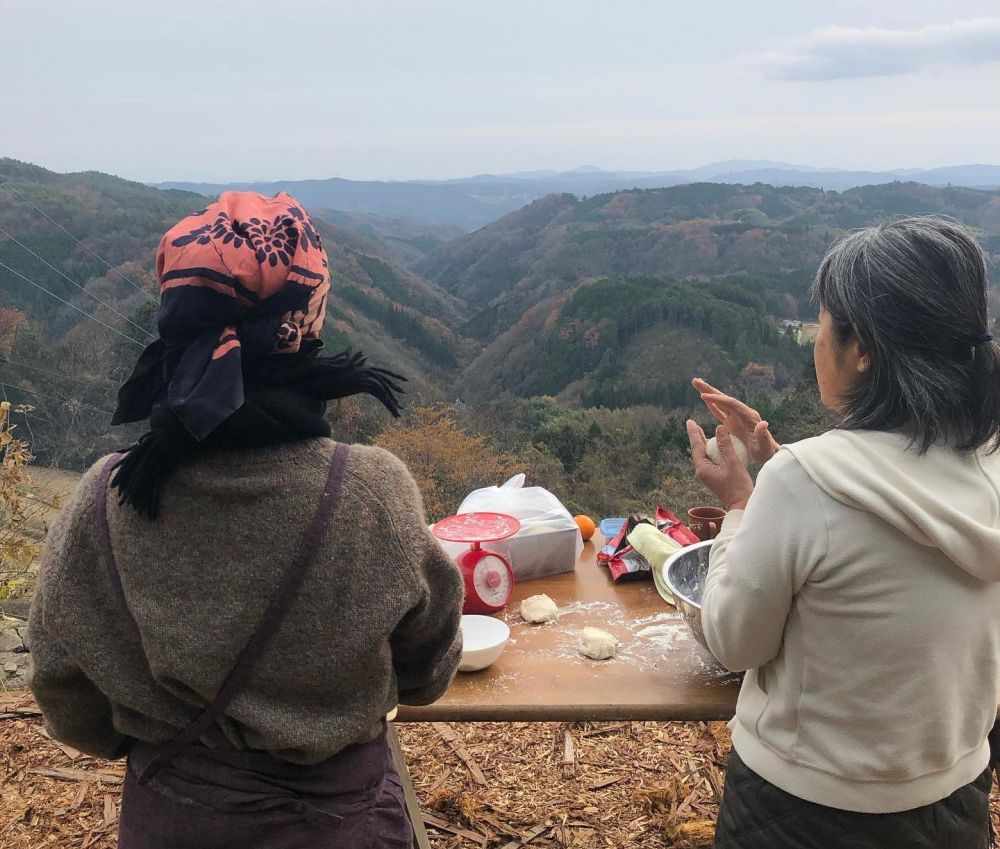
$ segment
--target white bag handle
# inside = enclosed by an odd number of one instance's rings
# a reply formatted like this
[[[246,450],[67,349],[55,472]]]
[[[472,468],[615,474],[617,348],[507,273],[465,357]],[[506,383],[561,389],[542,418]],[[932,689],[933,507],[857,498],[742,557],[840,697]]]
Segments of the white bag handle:
[[[503,484],[502,484],[500,488],[505,489],[519,489],[523,488],[526,478],[525,473],[519,473],[508,480]]]

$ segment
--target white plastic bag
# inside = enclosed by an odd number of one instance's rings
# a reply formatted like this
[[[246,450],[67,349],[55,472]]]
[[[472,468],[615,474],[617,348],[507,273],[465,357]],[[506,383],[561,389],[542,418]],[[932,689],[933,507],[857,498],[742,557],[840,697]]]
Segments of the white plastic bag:
[[[457,512],[461,514],[476,512],[494,512],[510,515],[520,520],[521,528],[517,534],[506,540],[488,543],[487,547],[504,555],[509,559],[516,578],[521,580],[573,570],[583,550],[583,541],[575,520],[557,497],[542,487],[525,487],[525,474],[518,474],[499,486],[488,487],[473,491],[463,501]],[[454,556],[465,548],[462,544],[446,543],[445,548]]]

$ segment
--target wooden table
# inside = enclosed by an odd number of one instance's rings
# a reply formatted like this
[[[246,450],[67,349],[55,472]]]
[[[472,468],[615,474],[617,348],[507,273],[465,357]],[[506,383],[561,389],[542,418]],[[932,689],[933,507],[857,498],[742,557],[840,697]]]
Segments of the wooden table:
[[[575,571],[518,583],[508,607],[499,616],[511,626],[511,637],[503,656],[486,671],[459,674],[445,695],[431,706],[400,706],[397,720],[403,722],[444,721],[488,721],[727,720],[733,716],[741,678],[718,667],[690,636],[678,613],[663,601],[650,580],[614,584],[595,556],[605,542],[598,533],[586,546]],[[595,661],[583,657],[576,648],[579,631],[587,624],[616,634],[622,644],[615,660]],[[553,625],[531,625],[522,621],[518,613],[521,599],[540,593],[548,594],[560,607],[560,619]],[[395,756],[407,790],[408,805],[421,848],[429,845],[397,740]]]

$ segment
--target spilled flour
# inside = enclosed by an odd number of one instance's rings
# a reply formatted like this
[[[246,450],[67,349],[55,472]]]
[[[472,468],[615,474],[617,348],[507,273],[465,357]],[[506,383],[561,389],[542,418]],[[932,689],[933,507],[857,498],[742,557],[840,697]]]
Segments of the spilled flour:
[[[656,623],[680,623],[683,621],[682,617],[679,613],[670,611],[654,614],[632,621],[633,627],[644,626]]]
[[[589,614],[599,612],[617,610],[620,616],[621,610],[620,605],[612,602],[595,601],[591,602],[575,602],[565,605],[558,610],[561,617],[569,616],[582,613]]]
[[[677,624],[669,625],[651,625],[643,628],[636,632],[637,637],[648,639],[650,643],[662,649],[669,650],[678,648],[678,644],[690,642],[692,638],[686,627]]]

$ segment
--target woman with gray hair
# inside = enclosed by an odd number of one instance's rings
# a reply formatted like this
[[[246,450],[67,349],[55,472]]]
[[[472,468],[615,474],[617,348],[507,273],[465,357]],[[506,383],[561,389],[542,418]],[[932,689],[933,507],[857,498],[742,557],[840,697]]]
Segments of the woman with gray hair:
[[[990,732],[996,717],[1000,678],[1000,352],[988,329],[986,260],[972,236],[959,225],[935,218],[907,218],[849,234],[829,251],[812,287],[821,312],[814,356],[821,400],[839,414],[839,425],[822,436],[779,447],[756,412],[698,379],[694,384],[721,424],[717,431],[724,461],[717,466],[705,455],[705,433],[691,420],[687,425],[698,477],[729,510],[712,552],[703,603],[704,631],[713,653],[730,669],[747,671],[732,724],[733,748],[715,837],[718,849],[809,847],[984,849],[989,844]],[[731,436],[741,437],[762,467],[755,486],[733,451]]]

